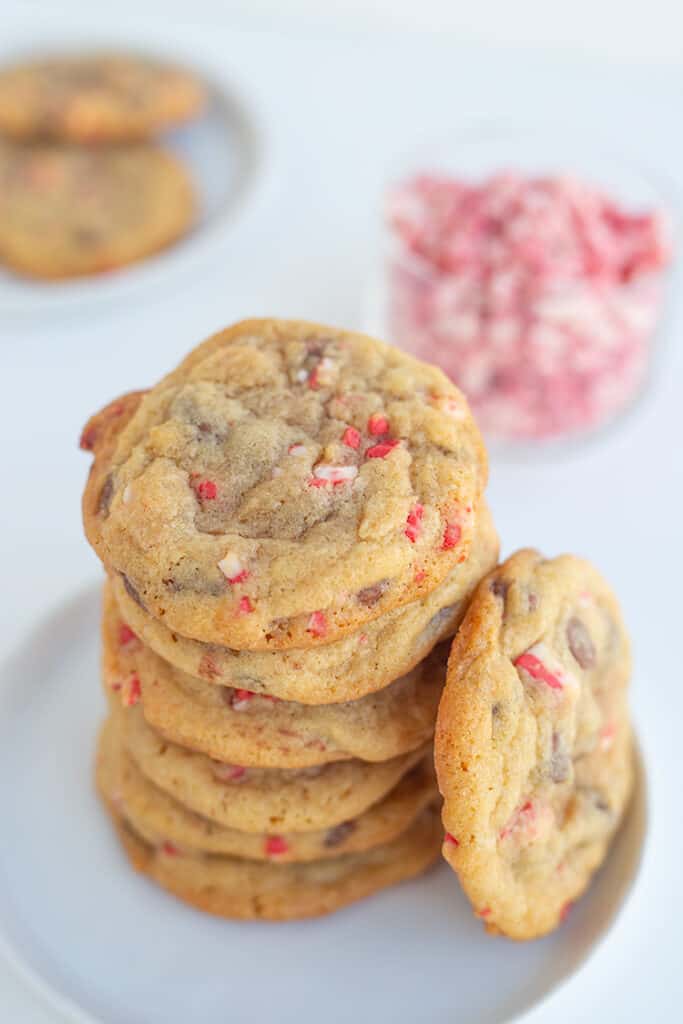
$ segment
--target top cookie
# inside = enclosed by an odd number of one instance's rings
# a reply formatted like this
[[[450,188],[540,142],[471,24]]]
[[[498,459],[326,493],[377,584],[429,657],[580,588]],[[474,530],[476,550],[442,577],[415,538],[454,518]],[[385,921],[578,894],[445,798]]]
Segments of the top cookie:
[[[98,416],[85,428],[97,458],[83,498],[86,533],[108,570],[124,574],[129,588],[151,613],[185,636],[238,649],[280,649],[330,643],[368,622],[433,590],[457,563],[467,558],[474,530],[476,506],[486,480],[486,455],[463,395],[437,370],[366,336],[297,321],[255,320],[241,323],[209,339],[141,400],[130,418]]]
[[[545,934],[559,923],[603,859],[627,803],[632,784],[632,750],[626,691],[630,668],[629,643],[614,595],[591,564],[568,555],[547,562],[535,551],[519,551],[480,583],[452,648],[446,686],[438,714],[435,754],[439,785],[445,800],[443,818],[447,833],[443,853],[455,870],[477,913],[491,930],[522,940]]]
[[[19,139],[46,138],[80,142],[139,140],[168,127],[188,120],[200,111],[205,99],[203,87],[193,75],[181,69],[153,59],[117,54],[93,54],[51,57],[17,64],[0,72],[0,131]]]

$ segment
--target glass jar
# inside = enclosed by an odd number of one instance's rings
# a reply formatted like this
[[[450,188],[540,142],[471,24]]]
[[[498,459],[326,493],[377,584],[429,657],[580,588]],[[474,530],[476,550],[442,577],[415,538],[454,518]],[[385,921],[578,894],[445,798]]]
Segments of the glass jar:
[[[610,424],[634,403],[648,380],[655,335],[661,322],[665,288],[671,260],[671,192],[654,176],[643,172],[617,154],[602,153],[590,142],[557,135],[540,126],[522,131],[481,130],[454,143],[447,154],[419,155],[392,180],[385,197],[382,288],[373,327],[399,347],[441,367],[465,392],[487,440],[504,445],[583,438]]]

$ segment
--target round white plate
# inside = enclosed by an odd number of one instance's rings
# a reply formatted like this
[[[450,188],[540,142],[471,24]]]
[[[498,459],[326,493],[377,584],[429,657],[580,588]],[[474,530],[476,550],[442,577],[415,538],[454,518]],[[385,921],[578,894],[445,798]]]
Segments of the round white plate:
[[[0,671],[0,931],[9,957],[50,1003],[70,1020],[119,1024],[186,1024],[194,1020],[289,1023],[359,1021],[430,1024],[455,1019],[461,1024],[504,1022],[533,1006],[577,969],[614,921],[637,871],[644,836],[645,792],[642,766],[635,800],[604,869],[557,934],[535,943],[517,944],[488,936],[472,915],[452,873],[444,864],[419,881],[404,884],[325,919],[290,924],[236,923],[210,918],[181,904],[130,869],[92,787],[95,734],[104,709],[98,675],[99,591],[93,587],[71,600],[38,627]]]
[[[186,271],[208,256],[224,238],[235,214],[243,208],[248,194],[258,177],[263,165],[264,141],[255,117],[230,86],[206,77],[199,66],[196,73],[205,80],[208,92],[208,102],[205,112],[197,120],[159,138],[158,143],[179,157],[188,169],[195,188],[198,208],[194,224],[190,232],[166,249],[139,262],[102,274],[56,281],[37,281],[20,277],[0,267],[0,316],[33,316],[74,310],[90,303],[118,300],[131,294],[158,286],[169,287],[178,272]],[[1,63],[11,58],[0,53]]]

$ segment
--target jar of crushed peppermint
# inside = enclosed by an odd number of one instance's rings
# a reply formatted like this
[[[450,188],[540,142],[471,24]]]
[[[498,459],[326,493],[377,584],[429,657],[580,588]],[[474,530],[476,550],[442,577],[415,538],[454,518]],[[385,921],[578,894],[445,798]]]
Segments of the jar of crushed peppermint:
[[[607,424],[633,404],[647,380],[654,337],[660,322],[666,273],[672,255],[661,191],[615,158],[587,161],[580,148],[565,144],[561,154],[544,132],[535,137],[510,139],[500,136],[463,144],[449,160],[423,164],[423,169],[405,175],[388,190],[384,215],[388,234],[381,316],[384,333],[398,346],[440,366],[465,392],[488,440],[510,442],[544,441],[585,435]]]

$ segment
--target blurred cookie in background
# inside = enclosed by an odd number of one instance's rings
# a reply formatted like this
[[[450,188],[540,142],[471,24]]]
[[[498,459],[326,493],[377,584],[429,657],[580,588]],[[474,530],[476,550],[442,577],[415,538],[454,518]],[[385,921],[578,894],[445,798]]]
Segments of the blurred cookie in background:
[[[84,143],[141,140],[191,119],[200,113],[206,101],[205,89],[197,77],[183,69],[152,58],[112,53],[95,53],[47,57],[14,64],[0,72],[0,132],[17,139],[49,139]]]
[[[146,143],[120,147],[87,148],[47,143],[24,145],[1,143],[0,148],[0,260],[15,271],[32,277],[52,279],[99,273],[139,260],[168,245],[190,230],[195,210],[194,188],[183,166],[165,151]]]

